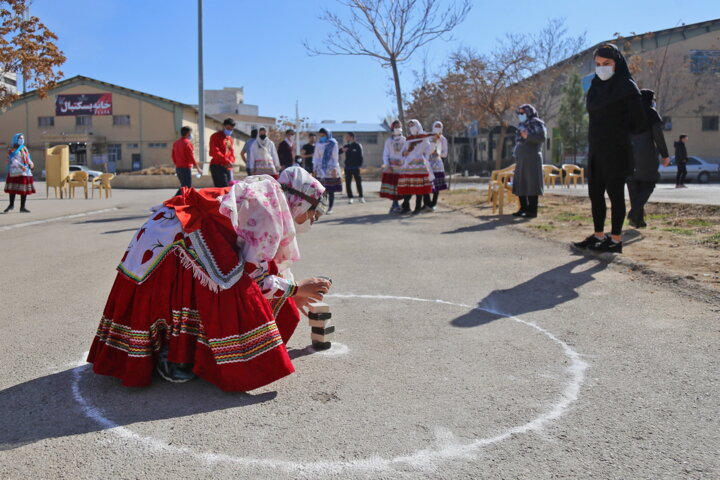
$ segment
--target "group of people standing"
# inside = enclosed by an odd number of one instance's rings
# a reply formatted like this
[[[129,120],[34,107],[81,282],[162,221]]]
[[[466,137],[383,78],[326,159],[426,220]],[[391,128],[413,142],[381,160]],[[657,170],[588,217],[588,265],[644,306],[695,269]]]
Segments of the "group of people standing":
[[[392,134],[385,144],[383,155],[383,170],[380,196],[389,199],[393,202],[389,213],[406,214],[418,214],[424,209],[435,210],[440,191],[447,189],[443,159],[448,156],[448,143],[443,134],[443,124],[438,121],[433,123],[432,132],[426,133],[418,120],[414,119],[407,122],[408,136],[403,135],[401,123],[396,120],[391,124]],[[416,197],[414,210],[410,210],[410,202],[413,195]]]

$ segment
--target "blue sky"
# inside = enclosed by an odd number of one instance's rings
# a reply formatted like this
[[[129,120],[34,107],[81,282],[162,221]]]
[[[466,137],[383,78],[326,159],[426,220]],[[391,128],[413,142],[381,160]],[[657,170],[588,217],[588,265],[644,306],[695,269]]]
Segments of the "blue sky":
[[[269,0],[262,2],[239,0],[204,0],[205,87],[211,89],[229,86],[245,88],[245,102],[260,106],[260,115],[294,115],[295,101],[299,102],[301,115],[316,121],[324,120],[374,122],[393,112],[394,99],[388,94],[391,88],[390,72],[372,60],[364,57],[308,56],[303,45],[303,39],[320,48],[329,27],[318,19],[322,6],[337,9],[333,0]],[[62,69],[66,76],[83,75],[186,103],[197,103],[197,0],[33,0],[31,13],[40,17],[59,37],[59,45],[69,59]],[[410,92],[415,82],[413,72],[421,67],[422,57],[426,56],[430,65],[439,69],[451,51],[461,45],[471,46],[479,51],[489,51],[497,38],[509,33],[530,32],[543,26],[548,18],[565,17],[571,34],[587,33],[590,44],[611,38],[614,33],[639,33],[720,18],[720,0],[687,0],[680,9],[676,0],[633,1],[607,4],[598,8],[591,3],[574,0],[533,1],[517,0],[498,8],[498,2],[474,0],[474,7],[466,21],[455,30],[452,41],[440,40],[416,57],[415,61],[403,67],[403,89]]]

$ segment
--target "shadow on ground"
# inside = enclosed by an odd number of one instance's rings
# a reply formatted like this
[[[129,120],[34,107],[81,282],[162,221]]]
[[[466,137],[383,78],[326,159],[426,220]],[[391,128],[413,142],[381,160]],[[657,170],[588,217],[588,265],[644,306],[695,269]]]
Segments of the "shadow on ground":
[[[320,221],[323,223],[328,223],[338,225],[372,225],[387,222],[404,220],[410,218],[410,215],[385,214],[370,214],[368,215],[363,215],[343,218],[329,217],[331,218],[325,217]]]
[[[478,224],[459,228],[453,230],[442,232],[444,234],[452,234],[487,231],[504,226],[527,222],[527,220],[519,217],[515,217],[511,215],[504,215],[502,216],[498,215],[496,216],[486,216],[474,217],[483,222]]]
[[[278,392],[268,392],[260,394],[223,392],[215,386],[199,379],[183,384],[172,384],[156,378],[151,387],[143,388],[124,388],[117,379],[93,374],[89,366],[85,365],[16,385],[0,392],[0,451],[12,449],[42,440],[94,432],[110,428],[92,420],[85,415],[72,390],[75,375],[79,374],[78,386],[80,394],[106,418],[121,426],[143,422],[183,417],[203,413],[248,406],[273,400]]]
[[[451,325],[462,328],[477,327],[509,315],[518,316],[531,312],[550,309],[579,297],[578,288],[594,280],[594,275],[608,267],[607,263],[584,256],[575,260],[547,271],[509,289],[493,291],[478,303],[479,310],[473,310],[450,321]]]
[[[77,225],[86,224],[92,224],[107,223],[124,221],[135,220],[147,220],[149,216],[149,215],[135,216],[115,217],[99,219],[87,220],[73,223]]]

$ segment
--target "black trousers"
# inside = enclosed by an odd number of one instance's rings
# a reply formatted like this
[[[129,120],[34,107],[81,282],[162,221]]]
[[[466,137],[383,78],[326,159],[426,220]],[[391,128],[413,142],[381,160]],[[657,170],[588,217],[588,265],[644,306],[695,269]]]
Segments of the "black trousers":
[[[351,168],[353,169],[345,169],[345,173],[346,189],[348,198],[353,198],[352,187],[352,179],[355,178],[356,185],[358,192],[358,196],[362,198],[363,194],[360,172],[360,169]]]
[[[180,183],[180,187],[176,193],[178,196],[181,192],[182,187],[192,188],[192,179],[191,168],[181,167],[176,167],[176,174]]]
[[[607,211],[605,196],[606,191],[610,200],[611,206],[611,235],[620,235],[622,231],[622,227],[624,223],[626,210],[624,195],[625,183],[624,179],[613,179],[609,180],[599,179],[592,176],[589,180],[589,196],[591,201],[594,226],[596,232],[603,232]]]
[[[629,180],[627,184],[629,193],[631,209],[628,216],[634,219],[638,223],[644,223],[644,207],[654,190],[656,183],[651,181]]]
[[[686,164],[684,163],[678,163],[677,165],[676,186],[678,185],[682,185],[686,182],[685,181],[687,175],[687,171]]]
[[[230,176],[230,171],[225,167],[221,165],[215,164],[210,164],[210,172],[212,176],[213,182],[215,187],[227,187],[231,179]]]
[[[430,197],[429,193],[424,195],[416,195],[416,199],[414,211],[419,212],[423,206],[423,202],[428,206],[430,202]],[[402,209],[406,211],[410,209],[410,200],[413,195],[405,195],[402,205]]]
[[[533,196],[519,196],[521,206],[521,210],[530,213],[537,214],[538,206],[538,196],[537,195]]]

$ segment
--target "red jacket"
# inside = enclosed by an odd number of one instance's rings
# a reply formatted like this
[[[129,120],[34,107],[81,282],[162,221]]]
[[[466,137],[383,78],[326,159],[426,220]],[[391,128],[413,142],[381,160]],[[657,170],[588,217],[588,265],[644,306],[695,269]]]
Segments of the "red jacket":
[[[212,157],[211,164],[216,164],[225,166],[229,168],[235,161],[233,146],[233,136],[226,136],[224,132],[220,130],[211,135],[209,145],[210,156]]]
[[[172,160],[176,167],[181,168],[192,168],[196,163],[194,155],[194,147],[191,141],[184,137],[182,137],[173,144],[172,153]]]

